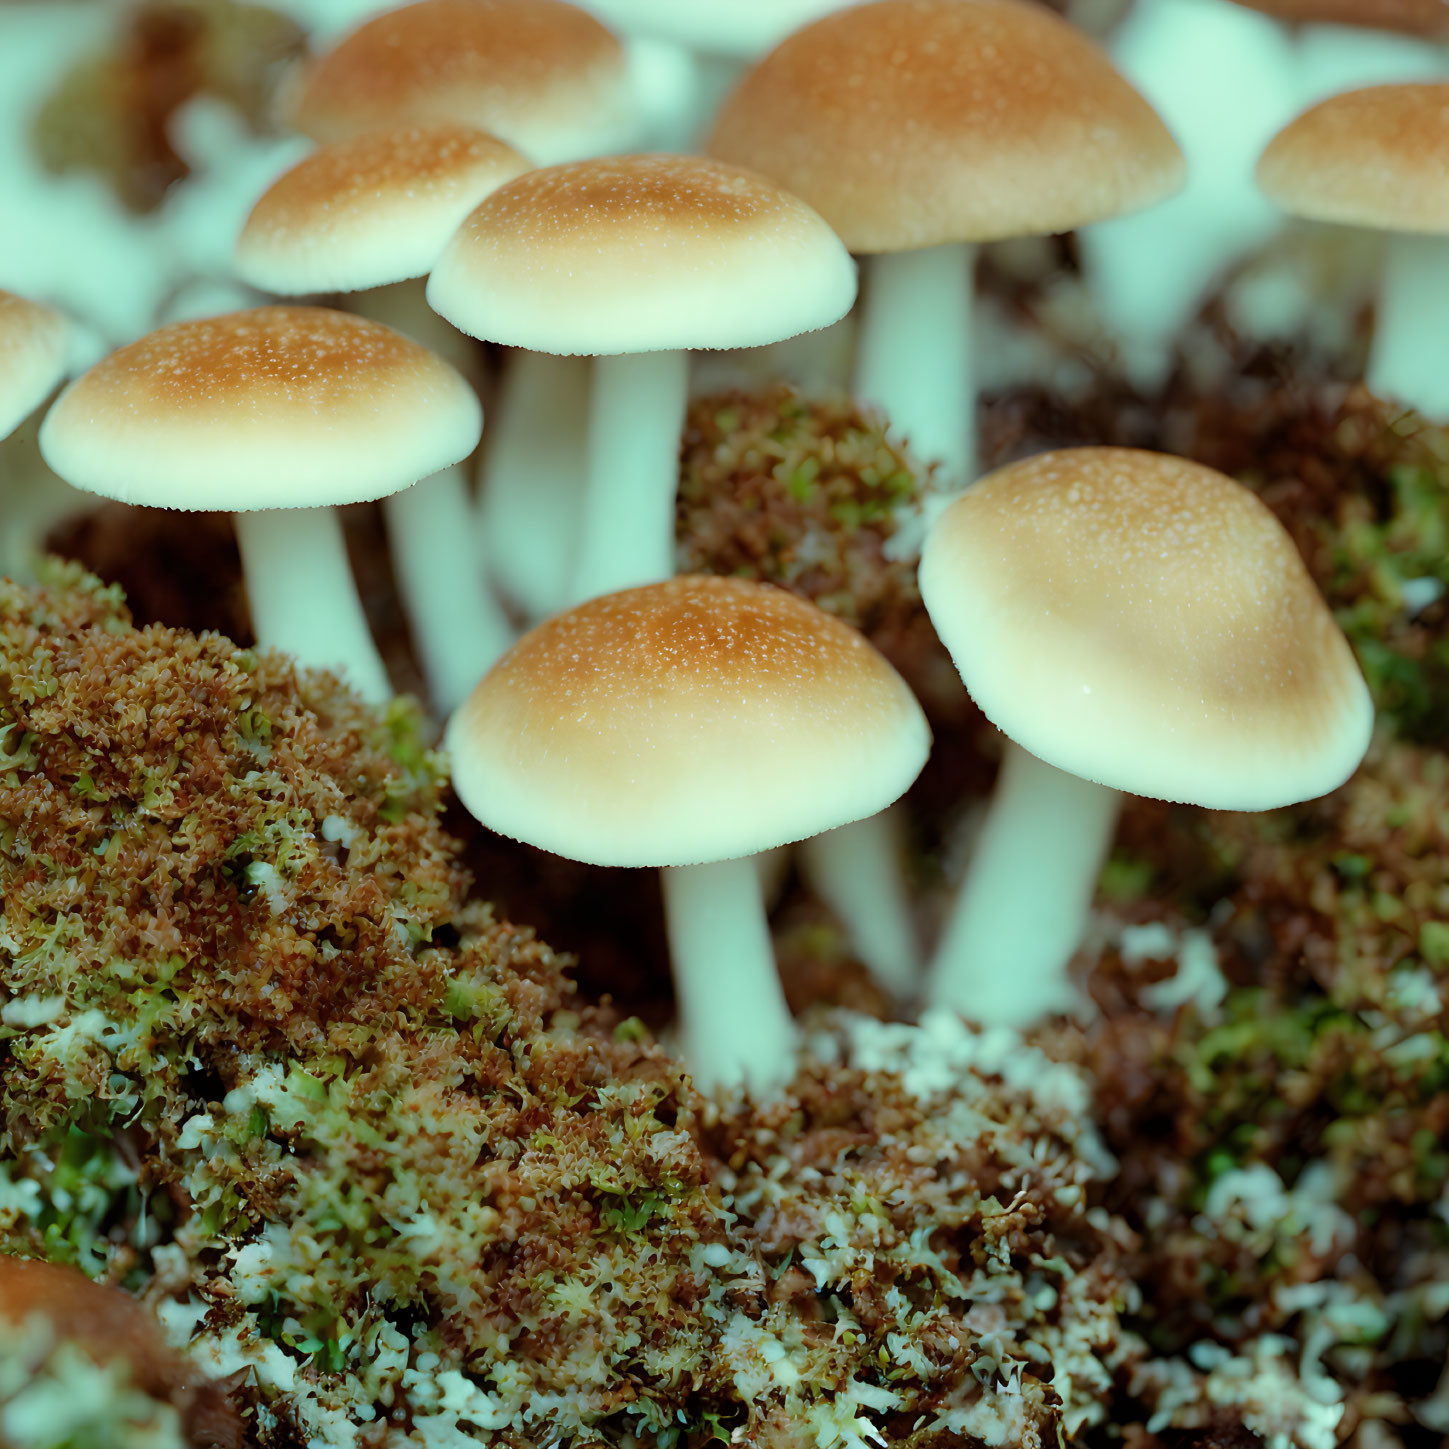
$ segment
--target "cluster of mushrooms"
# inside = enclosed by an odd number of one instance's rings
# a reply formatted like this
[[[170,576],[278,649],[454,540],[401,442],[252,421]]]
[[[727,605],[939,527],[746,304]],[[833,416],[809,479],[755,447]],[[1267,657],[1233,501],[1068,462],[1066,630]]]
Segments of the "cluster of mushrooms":
[[[843,908],[860,954],[896,993],[1012,1025],[1071,1004],[1068,972],[1124,791],[1222,809],[1263,810],[1323,794],[1347,779],[1368,748],[1373,708],[1354,658],[1282,527],[1254,495],[1223,475],[1174,457],[1095,447],[1041,454],[977,479],[970,335],[973,248],[990,241],[1120,225],[1181,189],[1189,169],[1168,128],[1097,43],[1032,0],[611,2],[620,22],[687,31],[675,39],[757,60],[724,66],[727,94],[710,119],[687,107],[667,120],[700,150],[636,154],[643,114],[624,47],[599,20],[562,0],[423,0],[373,17],[309,63],[285,97],[289,122],[319,144],[258,200],[235,246],[239,278],[279,298],[354,293],[348,312],[286,302],[171,324],[110,355],[63,390],[40,431],[46,462],[72,486],[131,504],[233,512],[258,641],[340,673],[373,701],[392,690],[353,584],[336,506],[383,499],[395,572],[463,803],[489,828],[585,863],[663,868],[684,1057],[700,1084],[770,1091],[792,1073],[792,1030],[766,926],[761,859],[776,847],[812,839],[823,892]],[[857,302],[855,256],[866,264],[854,386],[933,467],[939,490],[917,532],[924,601],[972,696],[1007,740],[1001,777],[932,965],[920,975],[884,813],[919,773],[931,745],[924,714],[903,680],[859,632],[785,591],[738,580],[674,574],[674,498],[691,351],[758,348],[831,327]],[[1387,85],[1333,96],[1286,125],[1257,167],[1263,193],[1298,216],[1393,230],[1369,383],[1429,413],[1449,411],[1449,374],[1433,360],[1449,293],[1449,83]],[[0,295],[0,430],[7,431],[60,381],[64,322],[47,308]],[[476,504],[462,466],[480,443],[482,412],[460,333],[513,349]],[[1140,0],[1140,19],[1170,34],[1206,0]],[[484,562],[500,562],[511,614]],[[517,616],[543,620],[514,642]]]

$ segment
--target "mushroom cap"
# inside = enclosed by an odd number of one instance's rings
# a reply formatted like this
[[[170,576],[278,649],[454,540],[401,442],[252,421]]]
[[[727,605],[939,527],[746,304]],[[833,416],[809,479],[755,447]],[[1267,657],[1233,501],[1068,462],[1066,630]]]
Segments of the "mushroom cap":
[[[489,828],[563,856],[600,865],[649,866],[694,864],[748,855],[874,814],[900,796],[920,771],[929,750],[929,727],[908,685],[860,633],[815,606],[774,586],[710,576],[688,575],[597,598],[537,626],[497,663],[453,717],[446,732],[456,790],[465,807]]]
[[[430,351],[386,327],[349,314],[314,307],[272,306],[167,325],[105,358],[64,390],[41,426],[40,447],[50,467],[73,486],[116,500],[158,507],[239,511],[357,503],[390,494],[465,457],[477,445],[483,419],[476,396],[457,372]]]
[[[508,144],[472,127],[443,122],[432,126],[400,125],[322,147],[280,176],[257,201],[239,237],[235,254],[237,271],[246,282],[260,289],[286,295],[370,288],[426,274],[468,212],[493,189],[529,169],[530,163]]]
[[[291,98],[290,119],[295,128],[322,143],[351,138],[378,127],[400,123],[461,122],[498,136],[538,161],[549,162],[611,150],[629,143],[637,124],[622,44],[599,20],[564,0],[420,0],[372,17],[311,63]]]
[[[496,342],[548,353],[616,354],[670,349],[746,347],[776,341],[835,322],[849,310],[856,292],[855,266],[838,238],[806,204],[759,176],[709,159],[677,155],[638,155],[589,160],[528,172],[492,193],[465,220],[429,278],[428,302],[460,330]]]
[[[801,26],[851,0],[686,0],[592,0],[591,8],[621,29],[659,37],[693,50],[709,54],[752,59]]]
[[[907,250],[948,243],[1061,232],[1152,204],[1173,193],[1184,180],[1184,162],[1176,144],[1152,108],[1114,68],[1102,48],[1044,7],[1024,0],[879,0],[834,12],[791,35],[744,77],[722,107],[706,149],[711,154],[770,176],[814,206],[857,254]]]
[[[990,720],[1027,751],[1071,774],[1136,794],[1224,809],[1262,810],[1322,795],[1348,779],[1366,751],[1373,723],[1373,705],[1357,663],[1284,527],[1256,496],[1223,474],[1180,458],[1116,448],[1078,448],[1040,455],[1001,469],[974,485],[943,514],[926,543],[919,575],[925,604],[970,693]]]
[[[0,439],[9,435],[45,398],[63,377],[68,326],[65,317],[54,309],[0,289]]]
[[[1334,24],[1389,30],[1428,37],[1442,36],[1449,31],[1449,5],[1443,0],[1237,0],[1238,3],[1291,23]]]
[[[1307,219],[1403,232],[1449,234],[1449,82],[1377,85],[1332,96],[1295,118],[1270,142],[1257,166],[1257,182],[1264,193],[1285,211]]]

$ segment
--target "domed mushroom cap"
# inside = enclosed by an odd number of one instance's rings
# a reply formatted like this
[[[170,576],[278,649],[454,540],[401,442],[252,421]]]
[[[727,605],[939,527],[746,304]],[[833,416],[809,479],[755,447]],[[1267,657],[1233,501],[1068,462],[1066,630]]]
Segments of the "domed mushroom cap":
[[[621,29],[657,36],[707,54],[752,58],[779,42],[792,31],[841,5],[849,0],[686,0],[593,0],[592,8]]]
[[[1238,0],[1238,3],[1292,23],[1337,24],[1397,31],[1429,37],[1440,36],[1449,31],[1449,5],[1443,0]]]
[[[475,336],[540,352],[609,354],[671,349],[743,347],[768,343],[833,323],[850,309],[856,290],[855,266],[838,238],[810,207],[763,178],[716,161],[679,155],[639,155],[583,161],[529,172],[492,193],[467,218],[429,278],[428,300],[450,323]]]
[[[121,501],[159,507],[239,511],[363,502],[398,490],[470,454],[482,431],[478,399],[456,371],[426,349],[381,324],[325,308],[273,306],[169,325],[108,356],[64,390],[42,425],[39,443],[47,463],[71,485]]]
[[[46,398],[63,376],[68,323],[60,312],[0,289],[0,439],[5,437]]]
[[[1102,49],[1046,8],[1017,0],[880,0],[835,12],[790,36],[747,74],[724,104],[706,149],[711,154],[768,175],[816,207],[854,252],[867,253],[1058,232],[1149,205],[1175,192],[1185,176],[1181,153],[1153,109],[1114,68]]]
[[[929,750],[929,731],[918,703],[894,669],[858,632],[814,606],[774,586],[708,576],[683,577],[596,598],[533,629],[494,667],[451,720],[447,735],[455,787],[464,805],[489,828],[563,856],[602,865],[684,865],[745,856],[874,814],[902,794],[919,772]]]
[[[1222,474],[1182,459],[1131,450],[1085,447],[1041,455],[990,474],[945,511],[927,542],[919,574],[924,601],[971,694],[990,720],[1027,751],[1069,773],[1136,794],[1224,809],[1262,810],[1322,795],[1348,779],[1367,749],[1373,721],[1372,702],[1353,655],[1285,530],[1255,495]]]
[[[430,269],[463,218],[485,195],[528,169],[530,163],[511,146],[473,127],[449,124],[393,127],[320,148],[277,179],[256,203],[237,241],[236,262],[239,275],[254,287],[283,294],[356,290],[421,276]]]
[[[310,65],[290,103],[292,125],[319,142],[341,141],[386,124],[452,121],[469,124],[501,137],[535,159],[546,162],[608,151],[627,144],[636,123],[623,48],[617,38],[595,18],[565,0],[420,0],[369,19]]]
[[[1268,145],[1256,169],[1258,184],[1268,197],[1291,214],[1314,220],[1404,232],[1449,234],[1449,82],[1375,86],[1329,97],[1293,120]]]

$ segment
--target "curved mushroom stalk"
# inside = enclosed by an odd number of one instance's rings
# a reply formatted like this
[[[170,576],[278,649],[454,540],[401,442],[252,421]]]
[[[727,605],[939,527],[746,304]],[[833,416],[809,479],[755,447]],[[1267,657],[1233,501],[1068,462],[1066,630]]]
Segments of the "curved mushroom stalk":
[[[951,244],[872,256],[867,261],[867,284],[863,299],[856,390],[862,400],[883,410],[893,429],[900,431],[916,458],[941,463],[943,487],[954,492],[970,483],[976,472],[975,394],[971,354],[975,247],[964,242]]]
[[[664,868],[661,873],[668,933],[685,1060],[699,1088],[706,1092],[743,1084],[756,1097],[767,1096],[784,1086],[794,1074],[794,1028],[778,975],[761,890],[760,870],[753,856],[698,865]]]
[[[1449,373],[1442,364],[1443,340],[1449,329],[1449,238],[1429,235],[1393,234],[1388,239],[1374,331],[1366,375],[1367,386],[1378,396],[1402,401],[1438,424],[1449,418]]]
[[[472,512],[462,465],[454,465],[382,500],[399,589],[435,710],[441,717],[452,713],[512,641],[512,631],[477,558],[472,527]]]
[[[688,399],[688,354],[681,351],[660,351],[595,358],[590,416],[588,476],[580,553],[572,590],[575,603],[626,587],[667,579],[674,574],[674,521],[680,446]]]
[[[1023,1026],[1075,1003],[1075,994],[1066,967],[1083,936],[1097,880],[1115,829],[1121,797],[1117,791],[1055,769],[1008,740],[996,791],[933,963],[928,999],[983,1023]]]
[[[320,507],[240,512],[233,515],[254,630],[259,645],[291,653],[302,665],[334,671],[371,703],[383,703],[393,696],[388,674],[372,636],[352,574],[340,520],[334,509]]]

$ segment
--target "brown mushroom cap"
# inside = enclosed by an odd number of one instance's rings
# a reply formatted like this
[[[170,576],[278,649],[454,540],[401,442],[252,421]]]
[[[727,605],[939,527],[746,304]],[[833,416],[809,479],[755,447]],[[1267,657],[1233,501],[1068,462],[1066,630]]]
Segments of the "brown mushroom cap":
[[[1118,72],[1100,47],[1044,7],[1019,0],[879,0],[835,12],[791,35],[743,78],[720,112],[706,150],[711,154],[770,176],[819,210],[853,252],[868,253],[1059,232],[1152,204],[1177,190],[1185,174],[1181,153],[1154,111]]]
[[[477,337],[543,352],[613,354],[667,349],[740,347],[767,343],[833,323],[850,309],[856,290],[855,265],[829,226],[803,202],[759,176],[711,159],[669,154],[601,158],[531,171],[493,192],[465,220],[432,273],[427,291],[430,304],[457,327]]]
[[[809,603],[774,586],[709,576],[684,576],[594,599],[533,629],[493,668],[451,720],[447,737],[458,798],[487,827],[569,858],[609,865],[683,865],[744,856],[873,814],[901,795],[922,767],[930,744],[925,718],[905,682],[860,633]]]
[[[1237,0],[1238,3],[1291,23],[1336,24],[1396,31],[1428,37],[1442,36],[1449,31],[1449,4],[1444,0]]]
[[[386,496],[467,456],[479,440],[482,413],[475,395],[458,373],[434,354],[393,330],[350,314],[314,307],[274,306],[168,325],[108,356],[64,390],[41,426],[41,449],[49,465],[70,484],[99,495],[157,507],[230,510],[332,505]]]
[[[1258,184],[1268,197],[1291,214],[1314,220],[1404,232],[1449,234],[1449,82],[1374,86],[1333,96],[1310,108],[1286,126],[1268,145],[1256,169]]]
[[[236,264],[242,279],[262,289],[288,295],[369,288],[425,274],[465,216],[489,192],[530,168],[528,161],[508,144],[474,128],[446,122],[431,126],[399,125],[320,148],[277,179],[256,203],[237,241]]]
[[[310,65],[290,103],[294,127],[320,142],[339,141],[388,124],[453,121],[472,125],[503,138],[537,161],[553,161],[621,146],[633,123],[625,56],[619,40],[593,16],[564,0],[420,0],[369,19]]]
[[[1001,469],[974,485],[943,514],[927,543],[919,575],[926,606],[974,699],[993,723],[1030,753],[1072,774],[1132,793],[1226,809],[1260,810],[1318,796],[1342,784],[1361,760],[1372,730],[1373,706],[1355,658],[1283,526],[1256,496],[1223,474],[1180,458],[1116,448],[1077,448],[1037,456]]]
[[[68,325],[64,316],[55,310],[0,289],[0,439],[6,436],[43,401],[63,376]]]

